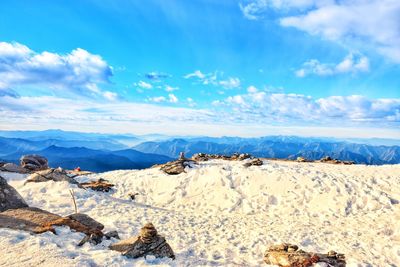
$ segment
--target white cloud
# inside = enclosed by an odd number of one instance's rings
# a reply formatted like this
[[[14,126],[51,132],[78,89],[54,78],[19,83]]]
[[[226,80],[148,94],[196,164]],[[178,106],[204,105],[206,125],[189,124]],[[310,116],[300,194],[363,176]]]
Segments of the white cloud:
[[[345,73],[350,73],[365,72],[369,71],[369,61],[367,57],[363,56],[357,56],[353,54],[348,54],[342,61],[337,64],[333,64],[321,63],[315,59],[310,60],[304,63],[302,68],[295,71],[296,76],[300,77],[304,77],[308,75],[313,74],[320,76],[327,76]]]
[[[15,86],[22,85],[37,86],[44,87],[58,94],[67,93],[76,93],[80,95],[103,95],[102,90],[98,88],[98,84],[107,83],[112,75],[112,69],[100,56],[91,54],[85,50],[78,48],[68,54],[62,55],[45,51],[41,53],[37,53],[33,51],[26,46],[18,43],[12,43],[0,42],[0,87],[5,88],[11,88]]]
[[[157,102],[155,103],[165,102],[166,100],[167,99],[163,96],[159,96],[157,97],[153,97],[148,99],[152,102]]]
[[[191,107],[195,107],[197,104],[196,103],[192,98],[188,97],[187,99],[186,97],[187,104]]]
[[[241,82],[239,78],[235,77],[230,77],[227,79],[222,79],[223,73],[224,72],[220,72],[216,71],[212,73],[209,73],[205,74],[198,70],[194,72],[184,76],[185,79],[194,78],[195,78],[200,82],[205,85],[208,85],[221,86],[226,89],[231,89],[240,87]]]
[[[207,76],[200,71],[201,70],[197,70],[192,73],[190,73],[184,76],[185,79],[187,79],[195,77],[201,79],[203,79]]]
[[[168,96],[170,104],[171,103],[177,103],[179,101],[177,97],[173,94],[169,94]]]
[[[291,1],[287,0],[252,0],[241,2],[240,7],[245,17],[253,20],[263,18],[268,9],[274,10],[280,16],[279,21],[282,26],[287,27],[293,27],[306,32],[312,35],[317,35],[344,45],[351,49],[358,47],[357,50],[367,50],[371,48],[396,63],[400,63],[400,30],[399,26],[400,12],[400,1],[394,0],[344,0],[340,1],[328,0],[295,0]]]
[[[178,87],[174,87],[167,85],[165,87],[165,91],[170,92],[171,92],[175,91],[179,89]]]
[[[356,1],[348,0],[322,6],[307,11],[299,15],[285,17],[280,20],[281,26],[294,27],[307,32],[313,35],[319,35],[327,39],[340,42],[350,47],[360,43],[368,48],[373,47],[376,51],[394,62],[400,63],[400,30],[399,26],[400,12],[400,1],[394,0],[360,0]]]
[[[314,124],[330,124],[359,122],[384,124],[393,122],[400,123],[400,98],[388,99],[369,99],[363,96],[356,95],[346,96],[334,96],[317,99],[307,96],[295,94],[282,94],[262,92],[231,96],[222,101],[217,101],[212,104],[221,107],[225,110],[232,110],[231,116],[235,116],[237,120],[251,121],[290,122],[306,122]]]
[[[230,77],[226,80],[219,81],[219,84],[225,88],[228,89],[232,89],[240,87],[240,85],[241,83],[239,78],[231,77]]]
[[[252,85],[248,87],[247,90],[248,93],[254,93],[258,92],[258,89],[254,86]]]
[[[151,84],[143,81],[139,81],[136,85],[135,83],[134,85],[144,89],[152,89],[153,87]]]
[[[113,101],[117,100],[118,96],[119,95],[114,92],[107,91],[103,92],[103,94],[104,98],[109,99],[107,100]]]

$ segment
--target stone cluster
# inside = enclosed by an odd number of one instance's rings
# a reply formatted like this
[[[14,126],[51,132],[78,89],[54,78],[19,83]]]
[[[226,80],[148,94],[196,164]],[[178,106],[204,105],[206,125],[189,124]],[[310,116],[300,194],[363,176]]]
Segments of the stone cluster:
[[[260,166],[263,165],[263,161],[262,160],[258,158],[254,158],[243,164],[244,167],[256,166]]]
[[[139,236],[120,241],[111,245],[109,249],[115,250],[121,252],[125,256],[131,258],[136,258],[150,256],[150,255],[159,258],[167,257],[169,258],[176,259],[173,251],[169,244],[166,241],[164,237],[158,235],[157,231],[152,223],[146,223],[140,231]]]
[[[70,183],[77,184],[77,183],[74,179],[70,177],[66,171],[59,167],[60,168],[50,168],[45,170],[37,171],[33,173],[29,176],[28,177],[25,183],[34,182],[38,182],[57,181],[55,182],[62,181],[66,181]]]
[[[328,264],[333,267],[346,267],[345,255],[341,254],[331,251],[326,254],[306,252],[298,248],[298,246],[292,244],[282,243],[284,244],[274,245],[268,248],[264,256],[264,262],[267,264],[279,266],[284,267],[306,267],[311,266],[316,263],[324,263]]]
[[[161,170],[165,173],[171,175],[177,175],[181,173],[185,172],[185,168],[187,167],[191,168],[195,162],[195,161],[187,159],[180,159],[178,160],[169,162],[158,166],[161,166],[160,169]]]

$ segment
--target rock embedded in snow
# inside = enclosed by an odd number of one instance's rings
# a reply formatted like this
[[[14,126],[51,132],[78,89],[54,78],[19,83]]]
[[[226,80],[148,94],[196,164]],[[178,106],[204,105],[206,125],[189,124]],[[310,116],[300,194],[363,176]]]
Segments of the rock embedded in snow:
[[[89,216],[85,214],[81,213],[77,213],[67,216],[69,218],[73,220],[77,221],[82,224],[92,229],[99,230],[97,231],[101,231],[104,229],[104,225],[95,220]]]
[[[334,251],[331,251],[326,254],[305,252],[305,251],[299,249],[297,245],[282,243],[284,244],[274,245],[268,248],[264,256],[264,260],[266,264],[275,265],[283,267],[304,267],[311,266],[316,263],[324,263],[328,264],[333,267],[345,267],[346,265],[345,257],[343,254],[339,254]]]
[[[175,256],[173,251],[169,244],[166,241],[164,237],[158,235],[157,231],[152,223],[148,223],[142,228],[138,237],[130,238],[111,245],[110,249],[118,251],[122,253],[122,255],[126,256],[130,258],[136,258],[149,256],[153,256],[157,258],[163,258],[165,257],[175,259]]]
[[[87,188],[91,189],[95,191],[108,192],[114,187],[114,184],[107,182],[107,180],[101,178],[96,181],[95,181],[80,183],[79,186],[86,189]]]
[[[13,172],[20,173],[26,173],[27,171],[27,170],[13,163],[4,163],[0,168],[1,171]]]
[[[177,175],[182,173],[185,172],[185,168],[187,167],[191,168],[195,161],[191,160],[183,159],[185,160],[178,160],[169,162],[162,165],[161,166],[160,170],[161,170],[167,174],[172,175]]]
[[[66,181],[70,183],[76,184],[77,182],[72,178],[68,175],[66,171],[59,167],[59,168],[54,169],[52,168],[35,172],[29,176],[28,177],[25,183],[34,182],[38,182],[57,181],[55,182],[62,181]]]
[[[11,186],[10,186],[4,178],[0,176],[0,212],[7,211],[5,210],[11,209],[15,209],[24,207],[28,207],[28,206],[19,193]]]
[[[35,171],[44,170],[49,168],[48,164],[48,160],[44,157],[39,155],[33,154],[31,155],[25,155],[21,157],[20,161],[20,165],[24,168],[31,171]]]
[[[254,159],[253,159],[247,162],[242,166],[246,167],[255,166],[259,166],[263,165],[263,161],[261,159],[257,158],[256,158]]]
[[[114,238],[116,239],[120,239],[118,232],[115,230],[108,232],[103,235],[108,239]]]

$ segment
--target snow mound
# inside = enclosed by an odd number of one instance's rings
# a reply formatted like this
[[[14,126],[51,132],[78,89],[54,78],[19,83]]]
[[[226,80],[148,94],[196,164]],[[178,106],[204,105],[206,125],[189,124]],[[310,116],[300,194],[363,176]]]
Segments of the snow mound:
[[[263,166],[242,167],[244,162],[236,161],[212,160],[186,169],[186,173],[172,176],[164,173],[157,168],[142,170],[121,170],[81,177],[80,182],[102,178],[115,184],[115,190],[106,193],[84,190],[66,182],[31,183],[23,186],[23,175],[1,173],[18,191],[29,204],[62,215],[72,214],[73,210],[69,189],[74,189],[79,212],[87,214],[105,225],[105,231],[118,230],[122,239],[137,235],[140,228],[147,222],[152,222],[160,234],[164,235],[176,254],[176,260],[160,259],[128,259],[106,247],[116,240],[104,241],[96,246],[86,244],[80,248],[75,246],[83,236],[79,233],[72,233],[66,228],[59,228],[60,234],[56,236],[49,233],[33,236],[23,232],[0,229],[0,247],[5,248],[5,257],[0,258],[0,266],[112,266],[262,266],[263,253],[269,245],[284,242],[298,244],[307,251],[327,252],[332,249],[346,255],[349,266],[400,266],[400,165],[369,166],[361,165],[336,165],[316,163],[302,163],[266,160]],[[138,193],[134,201],[130,200],[129,194]],[[16,258],[22,250],[24,257]]]

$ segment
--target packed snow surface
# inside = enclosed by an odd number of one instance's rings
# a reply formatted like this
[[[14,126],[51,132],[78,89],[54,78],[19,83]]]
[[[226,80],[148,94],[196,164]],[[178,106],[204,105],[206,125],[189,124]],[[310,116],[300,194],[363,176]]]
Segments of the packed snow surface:
[[[174,176],[166,175],[158,169],[112,171],[79,178],[83,181],[105,178],[116,185],[114,192],[104,193],[81,189],[66,182],[52,182],[23,184],[25,175],[0,173],[24,197],[28,204],[62,215],[67,215],[74,212],[69,190],[74,189],[79,212],[87,214],[105,225],[105,231],[117,230],[123,239],[137,235],[140,228],[147,222],[152,222],[160,234],[164,236],[176,253],[176,260],[147,258],[143,259],[129,259],[107,248],[114,240],[107,240],[96,246],[87,243],[82,248],[75,245],[83,238],[83,234],[70,231],[66,226],[57,228],[58,236],[51,233],[35,235],[20,231],[0,229],[0,245],[1,249],[0,266],[226,266],[264,266],[263,255],[269,245],[285,242],[297,244],[304,250],[322,252],[334,250],[345,254],[349,266],[400,266],[400,165],[371,166],[359,165],[335,165],[319,163],[302,163],[265,160],[263,166],[242,167],[244,162],[213,160],[198,165],[184,173]],[[139,193],[134,202],[128,198],[129,193]]]

